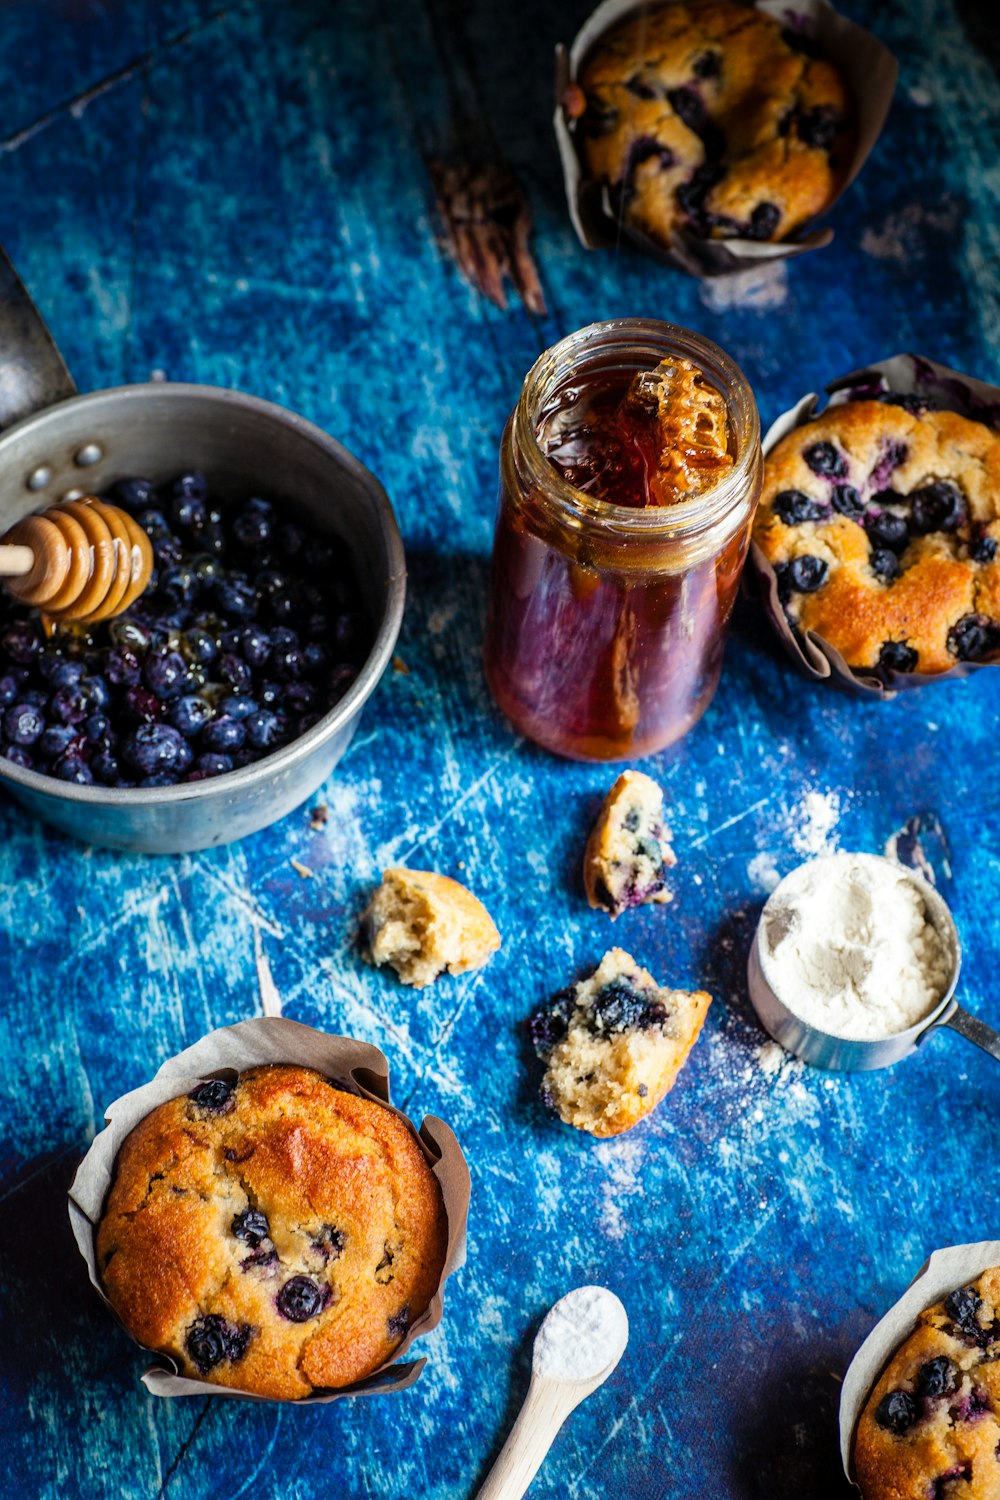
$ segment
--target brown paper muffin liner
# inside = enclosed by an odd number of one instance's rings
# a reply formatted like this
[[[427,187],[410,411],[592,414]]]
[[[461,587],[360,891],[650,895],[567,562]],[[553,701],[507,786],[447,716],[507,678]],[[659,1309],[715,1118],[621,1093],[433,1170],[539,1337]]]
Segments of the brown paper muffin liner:
[[[617,218],[605,187],[587,178],[564,105],[566,90],[576,80],[587,57],[604,33],[633,11],[649,7],[651,0],[604,0],[583,25],[569,48],[557,46],[554,122],[570,216],[578,238],[586,248],[615,247],[623,234],[650,256],[701,278],[722,275],[795,256],[828,245],[834,237],[832,228],[798,231],[794,239],[778,242],[760,242],[742,238],[706,239],[680,230],[668,248]],[[857,175],[883,129],[895,88],[899,68],[893,54],[877,38],[834,10],[827,0],[797,0],[793,8],[784,0],[757,0],[755,8],[815,39],[824,56],[839,67],[851,91],[858,114],[855,147],[842,185],[823,211],[828,213]]]
[[[874,1386],[896,1351],[914,1329],[918,1315],[957,1288],[974,1281],[988,1269],[1000,1264],[1000,1241],[987,1241],[935,1250],[920,1270],[904,1294],[875,1327],[858,1350],[846,1373],[842,1387],[839,1412],[840,1451],[845,1475],[857,1489],[853,1465],[853,1442],[858,1421]]]
[[[811,679],[829,682],[862,697],[889,700],[901,689],[917,688],[967,676],[998,664],[994,662],[961,662],[945,673],[927,674],[898,672],[886,669],[882,675],[851,669],[837,649],[814,631],[800,632],[789,620],[779,600],[776,573],[756,542],[752,541],[745,576],[748,586],[755,586],[769,620],[794,663]],[[899,354],[834,380],[825,387],[830,398],[825,410],[853,399],[877,398],[882,394],[915,395],[1000,431],[1000,389],[919,355]],[[820,411],[820,397],[812,392],[775,420],[761,443],[765,459],[776,444],[797,427],[811,421]]]
[[[114,1101],[105,1112],[106,1128],[98,1134],[79,1167],[70,1190],[69,1212],[74,1235],[88,1267],[90,1280],[107,1307],[117,1316],[100,1283],[94,1240],[113,1177],[116,1157],[128,1133],[158,1105],[188,1092],[202,1079],[270,1063],[291,1064],[316,1069],[339,1087],[391,1109],[414,1133],[440,1186],[448,1221],[447,1251],[441,1281],[425,1313],[415,1321],[390,1361],[355,1385],[283,1404],[301,1406],[326,1403],[348,1396],[394,1393],[414,1384],[427,1360],[398,1363],[416,1338],[436,1327],[442,1316],[444,1286],[449,1276],[464,1264],[471,1177],[464,1156],[452,1129],[436,1117],[426,1116],[418,1130],[390,1101],[388,1060],[377,1047],[351,1038],[329,1035],[283,1017],[259,1017],[213,1031],[162,1065],[151,1082]],[[158,1363],[149,1367],[141,1378],[148,1391],[158,1396],[210,1395],[257,1401],[274,1399],[180,1375],[169,1356],[157,1355]]]

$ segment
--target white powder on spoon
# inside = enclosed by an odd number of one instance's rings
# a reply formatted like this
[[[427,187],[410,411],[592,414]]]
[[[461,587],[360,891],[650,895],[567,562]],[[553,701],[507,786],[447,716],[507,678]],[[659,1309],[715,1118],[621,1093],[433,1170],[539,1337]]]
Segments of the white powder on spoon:
[[[802,1020],[828,1034],[847,1039],[881,1039],[905,1030],[928,1015],[943,997],[951,974],[952,956],[928,916],[921,891],[906,870],[876,855],[838,853],[806,863],[787,876],[769,899],[762,918],[760,954],[763,973],[780,1000]]]
[[[624,1306],[615,1294],[600,1286],[583,1286],[567,1294],[549,1310],[534,1340],[532,1364],[534,1375],[563,1382],[586,1381],[616,1365],[624,1351],[628,1338],[628,1319]]]

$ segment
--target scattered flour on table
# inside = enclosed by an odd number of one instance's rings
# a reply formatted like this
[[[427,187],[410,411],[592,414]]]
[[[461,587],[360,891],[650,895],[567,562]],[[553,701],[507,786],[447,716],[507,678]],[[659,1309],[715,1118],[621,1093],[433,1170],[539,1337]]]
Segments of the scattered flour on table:
[[[836,831],[841,809],[840,797],[833,791],[823,793],[810,789],[801,799],[792,815],[790,834],[792,845],[796,852],[804,856],[815,856],[837,849],[838,837]]]
[[[773,855],[763,851],[753,857],[747,867],[747,875],[752,885],[756,891],[768,894],[775,889],[780,879]]]
[[[951,956],[927,914],[923,896],[907,871],[873,855],[839,853],[807,863],[788,875],[764,912],[760,951],[762,969],[773,991],[799,1018],[830,1035],[848,1039],[878,1039],[904,1031],[928,1014],[944,994],[951,968]]]
[[[592,1379],[618,1360],[626,1345],[629,1331],[626,1311],[618,1297],[604,1287],[583,1286],[569,1293],[558,1301],[547,1314],[535,1338],[532,1363],[534,1373],[540,1377],[569,1382]]]
[[[594,1148],[594,1153],[607,1169],[607,1178],[601,1187],[602,1201],[600,1216],[600,1226],[608,1237],[615,1240],[624,1240],[628,1229],[624,1214],[624,1200],[631,1196],[643,1196],[643,1187],[640,1175],[643,1152],[639,1142],[624,1139],[601,1143]]]
[[[699,290],[700,301],[713,312],[723,312],[733,309],[769,312],[783,304],[788,295],[788,271],[784,261],[774,261],[769,264],[728,275],[703,281]]]

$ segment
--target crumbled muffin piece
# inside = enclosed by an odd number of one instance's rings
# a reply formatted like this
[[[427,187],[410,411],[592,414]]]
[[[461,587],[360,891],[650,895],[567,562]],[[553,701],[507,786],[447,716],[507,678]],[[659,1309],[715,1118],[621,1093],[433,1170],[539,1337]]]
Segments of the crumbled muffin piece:
[[[712,997],[705,993],[664,989],[622,949],[611,949],[591,976],[561,991],[531,1020],[531,1033],[536,1052],[547,1065],[542,1085],[542,1099],[567,1123],[603,1139],[627,1131],[652,1110],[670,1089],[699,1034]]]
[[[171,1356],[185,1375],[278,1399],[296,1399],[363,1379],[389,1360],[413,1322],[425,1312],[441,1280],[447,1245],[447,1219],[440,1188],[411,1129],[390,1109],[336,1087],[312,1069],[271,1064],[244,1071],[235,1081],[211,1077],[187,1095],[162,1104],[136,1126],[121,1146],[96,1245],[105,1291],[122,1321],[139,1343]]]
[[[854,1452],[856,1479],[866,1500],[994,1500],[1000,1491],[1000,1269],[992,1267],[972,1285],[960,1287],[922,1313],[914,1331],[900,1347],[876,1384],[858,1423]]]
[[[887,670],[940,674],[960,662],[1000,659],[1000,433],[956,413],[866,399],[830,407],[822,416],[794,429],[769,453],[753,537],[776,572],[785,613],[798,630],[813,632],[836,648],[851,668],[881,676]]]
[[[836,194],[849,163],[854,136],[854,111],[840,70],[815,53],[811,40],[773,17],[729,0],[692,0],[688,2],[639,8],[610,29],[595,46],[565,104],[590,179],[605,185],[610,206],[622,219],[666,246],[679,230],[705,237],[738,237],[758,241],[782,240],[820,213]]]
[[[629,770],[620,775],[607,795],[585,850],[583,870],[586,893],[591,907],[609,912],[613,921],[624,911],[638,905],[669,902],[672,898],[664,883],[665,871],[677,863],[663,827],[663,795],[656,783],[645,774]]]
[[[361,919],[362,955],[375,966],[389,964],[403,982],[418,988],[428,985],[445,970],[458,975],[483,964],[501,943],[500,935],[482,903],[460,883],[439,874],[396,867],[386,870]]]

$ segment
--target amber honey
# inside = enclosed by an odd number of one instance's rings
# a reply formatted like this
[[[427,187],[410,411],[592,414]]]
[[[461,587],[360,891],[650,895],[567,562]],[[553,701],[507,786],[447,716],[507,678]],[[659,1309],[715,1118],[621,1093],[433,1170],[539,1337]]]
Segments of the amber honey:
[[[704,712],[718,683],[728,622],[742,570],[761,479],[759,424],[751,391],[733,361],[705,339],[666,324],[625,320],[584,329],[547,352],[531,371],[504,434],[485,649],[486,674],[497,702],[519,731],[558,754],[592,760],[634,759],[678,740]],[[695,411],[689,431],[656,397],[656,382],[642,376],[662,368],[664,360],[691,369],[707,384],[713,421]]]

